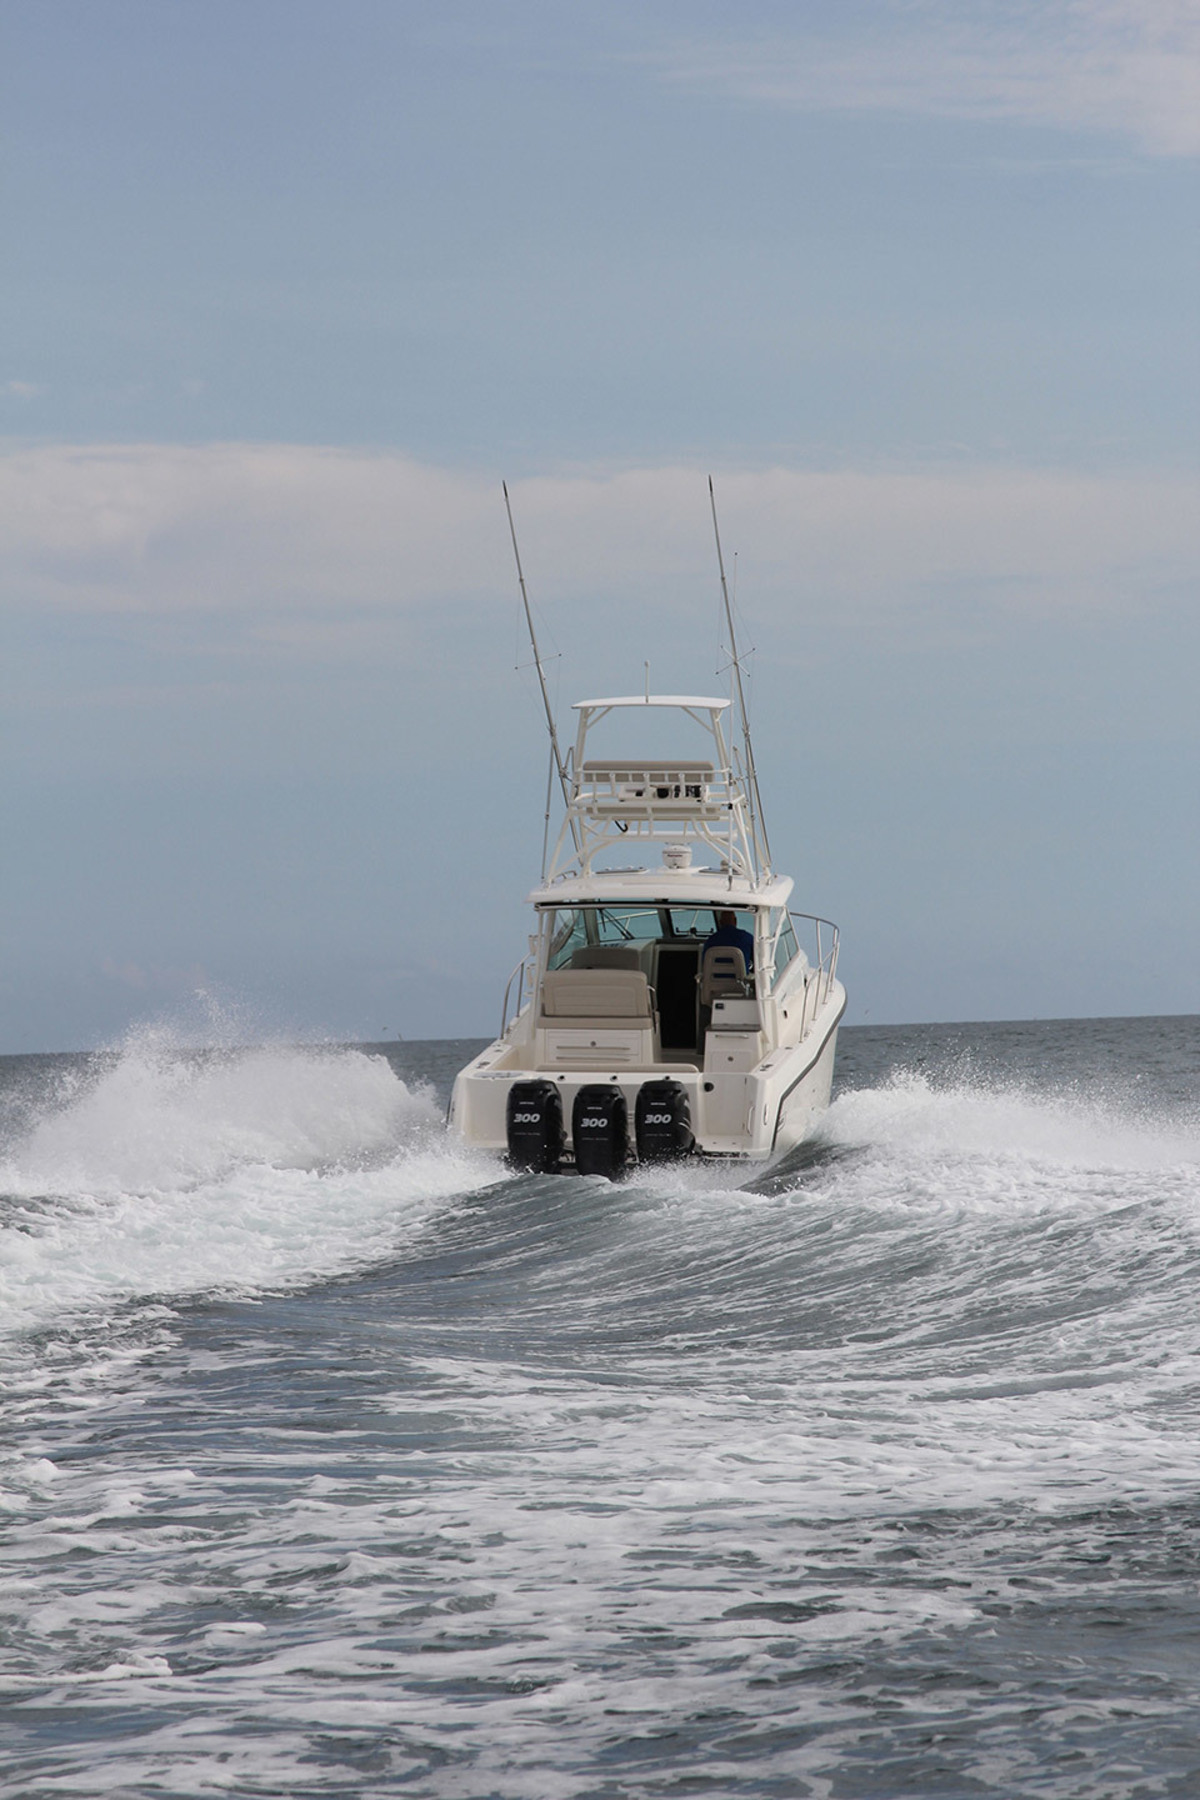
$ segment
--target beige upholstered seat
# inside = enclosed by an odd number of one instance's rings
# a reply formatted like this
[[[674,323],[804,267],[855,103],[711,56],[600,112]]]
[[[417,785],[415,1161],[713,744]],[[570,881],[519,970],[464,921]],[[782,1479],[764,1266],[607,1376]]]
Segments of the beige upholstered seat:
[[[644,972],[624,968],[568,969],[549,972],[543,977],[540,1015],[537,1022],[538,1056],[542,1066],[578,1069],[610,1069],[620,1066],[654,1066],[657,1056],[653,995]]]
[[[637,948],[631,945],[597,944],[583,946],[573,952],[570,961],[571,969],[591,970],[598,969],[637,969],[641,966]]]
[[[542,986],[541,1016],[543,1021],[591,1022],[608,1029],[625,1026],[636,1029],[646,1029],[653,1023],[652,995],[645,974],[636,969],[608,968],[584,970],[572,968],[546,973]]]
[[[705,949],[702,955],[700,977],[700,1004],[702,1008],[710,1008],[716,996],[743,996],[749,991],[745,958],[742,950],[734,946],[714,945]]]

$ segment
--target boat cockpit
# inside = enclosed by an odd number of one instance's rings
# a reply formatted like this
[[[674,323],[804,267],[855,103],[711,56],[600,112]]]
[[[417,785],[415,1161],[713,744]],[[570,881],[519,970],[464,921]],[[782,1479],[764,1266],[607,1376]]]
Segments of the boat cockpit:
[[[758,1031],[759,1000],[798,953],[795,931],[786,910],[621,901],[540,908],[544,955],[538,1023],[556,1038],[563,1029],[574,1034],[585,1021],[603,1030],[636,1032],[642,1040],[638,1060],[704,1066],[706,1033],[713,1027],[715,1007],[723,1024]]]

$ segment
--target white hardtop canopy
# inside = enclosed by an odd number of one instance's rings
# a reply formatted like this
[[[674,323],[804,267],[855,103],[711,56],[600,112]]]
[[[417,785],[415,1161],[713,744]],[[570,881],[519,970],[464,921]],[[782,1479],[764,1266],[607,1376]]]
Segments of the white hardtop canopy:
[[[571,874],[537,887],[527,897],[529,905],[579,906],[623,902],[687,907],[704,906],[734,910],[771,909],[785,907],[794,888],[791,877],[773,876],[758,884],[718,870],[702,869],[684,872],[662,868],[614,871],[595,871],[586,877]]]
[[[627,707],[658,707],[691,708],[712,712],[726,710],[732,704],[728,698],[678,695],[655,695],[647,694],[585,700],[574,703],[573,709],[577,711]]]

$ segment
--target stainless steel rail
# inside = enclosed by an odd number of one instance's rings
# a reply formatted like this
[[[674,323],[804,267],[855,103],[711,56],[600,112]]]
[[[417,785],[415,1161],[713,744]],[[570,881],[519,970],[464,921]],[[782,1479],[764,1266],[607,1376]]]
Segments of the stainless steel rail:
[[[519,1015],[527,1001],[532,999],[532,974],[536,964],[536,956],[530,952],[525,955],[512,971],[505,988],[502,1009],[502,1017],[499,1036],[503,1037],[508,1023],[510,1003],[514,981],[517,985],[516,999],[513,1009],[513,1018]],[[527,981],[530,993],[526,994]]]
[[[805,981],[801,1016],[800,1037],[804,1035],[811,1021],[828,998],[835,977],[840,940],[839,928],[830,921],[813,915],[789,911],[789,918],[797,925],[806,925],[811,928],[810,939],[815,941],[816,958]],[[800,930],[796,940],[800,943]]]

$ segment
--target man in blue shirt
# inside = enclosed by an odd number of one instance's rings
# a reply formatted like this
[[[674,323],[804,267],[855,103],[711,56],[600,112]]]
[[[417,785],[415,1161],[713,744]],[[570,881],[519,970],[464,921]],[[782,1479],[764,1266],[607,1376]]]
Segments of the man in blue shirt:
[[[723,910],[715,913],[716,928],[706,940],[703,947],[705,951],[714,947],[729,947],[738,949],[743,953],[747,974],[753,970],[754,939],[751,933],[738,926],[735,911]]]

